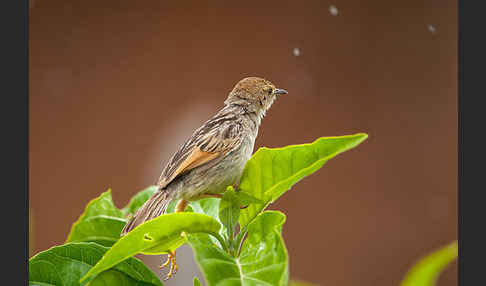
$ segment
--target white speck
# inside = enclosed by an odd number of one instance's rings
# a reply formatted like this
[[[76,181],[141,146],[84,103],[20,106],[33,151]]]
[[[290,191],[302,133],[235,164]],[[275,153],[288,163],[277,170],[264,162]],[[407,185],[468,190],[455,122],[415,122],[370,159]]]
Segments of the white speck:
[[[435,26],[431,25],[432,24],[428,24],[427,27],[429,31],[429,32],[434,33],[436,32],[436,30]]]
[[[332,5],[330,6],[329,7],[329,11],[331,15],[336,16],[337,16],[339,12],[336,6]]]
[[[300,56],[301,52],[299,48],[294,48],[293,51],[293,55],[296,56]]]

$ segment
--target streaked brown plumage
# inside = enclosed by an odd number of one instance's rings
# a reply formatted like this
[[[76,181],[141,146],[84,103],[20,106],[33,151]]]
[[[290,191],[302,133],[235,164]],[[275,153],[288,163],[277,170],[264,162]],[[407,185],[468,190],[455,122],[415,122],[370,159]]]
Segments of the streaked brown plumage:
[[[287,94],[285,90],[276,88],[272,83],[264,79],[256,77],[248,77],[237,83],[225,101],[225,106],[215,115],[198,128],[170,159],[167,165],[163,170],[157,183],[159,190],[141,207],[137,211],[122,230],[122,236],[144,222],[165,213],[168,204],[173,200],[180,200],[175,211],[183,211],[188,201],[196,200],[208,195],[218,195],[225,191],[226,187],[235,184],[239,179],[245,163],[251,156],[261,120],[278,95]],[[172,274],[172,267],[168,277]]]

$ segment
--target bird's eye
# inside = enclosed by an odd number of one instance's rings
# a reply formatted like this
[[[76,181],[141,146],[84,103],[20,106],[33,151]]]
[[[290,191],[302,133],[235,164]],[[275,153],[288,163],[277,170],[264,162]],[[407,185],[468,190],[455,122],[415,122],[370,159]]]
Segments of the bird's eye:
[[[273,90],[271,87],[268,91],[268,94],[272,94]]]

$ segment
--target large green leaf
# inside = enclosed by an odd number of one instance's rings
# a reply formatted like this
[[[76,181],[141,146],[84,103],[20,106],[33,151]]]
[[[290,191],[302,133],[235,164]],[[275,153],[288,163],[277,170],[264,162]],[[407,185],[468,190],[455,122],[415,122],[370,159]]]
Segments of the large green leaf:
[[[108,248],[92,242],[79,242],[77,243],[70,243],[60,246],[55,246],[32,257],[29,261],[29,285],[45,285],[68,286],[80,285],[79,280],[101,258]],[[127,281],[131,283],[126,285],[157,285],[162,286],[162,284],[155,274],[150,271],[141,261],[135,258],[129,258],[116,266],[108,272],[104,272],[88,281],[89,285],[125,285],[119,283],[122,281]],[[85,286],[85,283],[80,284]]]
[[[444,270],[446,266],[457,258],[458,252],[458,248],[457,241],[455,241],[438,250],[431,253],[420,260],[408,271],[400,285],[401,286],[431,286],[435,285],[440,273]]]
[[[237,196],[233,188],[234,187],[229,187],[225,192],[221,200],[219,210],[219,218],[221,222],[226,230],[226,236],[229,241],[232,241],[234,232],[240,213],[240,201]]]
[[[144,286],[153,285],[148,283],[137,281],[129,276],[125,275],[120,275],[116,270],[110,269],[103,272],[98,275],[91,281],[86,284],[86,286],[114,286],[112,285],[121,286]]]
[[[186,210],[186,212],[192,212],[204,214],[208,215],[212,217],[216,220],[221,223],[219,219],[219,208],[221,199],[217,198],[206,198],[199,200],[190,202],[189,206]],[[217,239],[213,236],[209,236],[209,240],[214,244],[220,244]],[[225,228],[221,227],[218,234],[223,238],[225,234]]]
[[[190,202],[190,206],[192,211],[196,213],[206,214],[206,215],[210,216],[219,221],[219,211],[220,199],[218,198],[205,198],[207,199],[203,199],[196,201],[194,201]]]
[[[285,215],[277,211],[265,211],[257,216],[253,222],[248,225],[248,236],[243,244],[240,257],[236,258],[212,244],[208,236],[203,234],[187,235],[189,243],[193,249],[195,254],[195,259],[202,271],[208,286],[215,285],[221,286],[228,285],[287,285],[288,281],[288,255],[281,234],[282,225],[285,221]]]
[[[115,207],[112,200],[111,191],[110,189],[88,203],[83,214],[80,217],[72,226],[71,231],[67,238],[66,242],[86,242],[90,241],[98,243],[105,246],[112,246],[120,237],[120,233],[126,222],[126,220],[123,215],[122,211]]]
[[[159,254],[166,253],[177,248],[184,243],[185,239],[181,234],[184,233],[196,233],[200,232],[207,233],[218,233],[221,226],[219,222],[210,216],[196,213],[184,212],[161,215],[138,226],[117,241],[103,257],[82,279],[83,280],[90,276],[97,274],[114,266],[128,258],[138,253],[149,254]]]
[[[153,185],[154,186],[150,186],[143,190],[139,192],[131,198],[129,202],[122,210],[122,211],[125,215],[128,214],[133,214],[158,190],[157,186]]]
[[[236,194],[236,195],[240,201],[242,207],[243,206],[247,206],[250,204],[265,204],[265,202],[255,197],[254,197],[248,193],[244,192],[237,191]]]
[[[257,216],[253,222],[248,225],[248,235],[243,244],[240,256],[240,261],[243,266],[245,276],[249,276],[255,279],[267,282],[272,285],[287,285],[288,281],[288,254],[281,234],[283,225],[286,219],[285,215],[278,211],[265,211]]]
[[[355,147],[367,138],[367,134],[360,133],[354,135],[335,137],[322,137],[309,144],[293,145],[280,148],[260,148],[245,165],[239,185],[239,191],[247,193],[265,202],[264,204],[250,204],[248,208],[242,210],[239,221],[241,227],[245,227],[267,206],[278,198],[300,180],[316,171],[320,168],[330,159],[343,152]]]

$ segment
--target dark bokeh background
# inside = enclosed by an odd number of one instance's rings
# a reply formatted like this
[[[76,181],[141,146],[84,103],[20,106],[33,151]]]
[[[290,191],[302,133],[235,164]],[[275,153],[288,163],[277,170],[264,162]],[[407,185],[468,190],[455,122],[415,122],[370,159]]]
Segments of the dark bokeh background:
[[[31,0],[30,52],[30,204],[34,224],[33,249],[37,252],[64,242],[72,223],[79,217],[88,201],[111,187],[116,205],[122,208],[136,192],[154,183],[167,159],[192,132],[217,111],[236,82],[247,76],[262,76],[291,93],[275,102],[262,124],[256,146],[274,147],[309,142],[319,137],[366,132],[370,137],[362,145],[331,160],[321,170],[297,184],[271,208],[283,210],[288,217],[283,231],[290,257],[290,276],[321,285],[397,285],[407,270],[417,258],[457,238],[457,1],[384,1],[245,1],[241,2],[213,1],[209,4],[196,1],[92,1]],[[186,285],[197,271],[187,248],[178,256],[182,269],[168,285]],[[457,285],[457,266],[455,262],[440,278],[438,285]],[[160,258],[145,258],[155,270]]]

